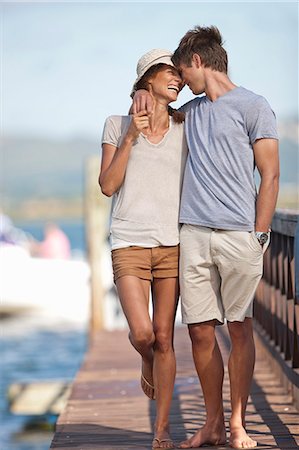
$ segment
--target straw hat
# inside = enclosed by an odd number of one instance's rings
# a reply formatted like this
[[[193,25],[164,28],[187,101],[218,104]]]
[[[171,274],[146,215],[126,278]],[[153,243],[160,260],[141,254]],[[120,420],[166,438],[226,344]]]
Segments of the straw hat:
[[[133,92],[135,91],[135,87],[137,83],[151,66],[162,63],[167,65],[174,66],[171,60],[172,53],[170,51],[163,49],[153,49],[148,52],[140,58],[137,64],[137,70],[136,68],[137,76],[133,88]]]

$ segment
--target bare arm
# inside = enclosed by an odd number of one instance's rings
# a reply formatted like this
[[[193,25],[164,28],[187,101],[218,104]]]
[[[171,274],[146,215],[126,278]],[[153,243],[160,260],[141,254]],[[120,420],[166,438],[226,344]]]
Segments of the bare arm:
[[[268,139],[260,139],[255,142],[253,147],[256,165],[261,177],[261,182],[257,199],[256,208],[256,222],[255,227],[256,231],[262,231],[267,232],[269,229],[275,209],[279,187],[279,166],[278,143],[277,139]]]
[[[144,110],[139,113],[134,115],[127,132],[119,148],[116,147],[110,144],[104,143],[102,146],[102,158],[99,181],[103,194],[109,197],[113,195],[118,190],[122,184],[125,176],[127,165],[132,147],[140,132],[149,126],[149,120]]]
[[[141,90],[136,91],[133,98],[133,103],[130,110],[133,114],[135,114],[141,111],[146,111],[148,115],[151,115],[153,111],[153,101],[152,97],[148,91],[144,89],[139,89]]]

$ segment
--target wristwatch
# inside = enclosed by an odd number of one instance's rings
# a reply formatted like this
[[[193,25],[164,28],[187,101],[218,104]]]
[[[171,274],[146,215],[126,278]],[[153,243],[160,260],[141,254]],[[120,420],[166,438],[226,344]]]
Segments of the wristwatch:
[[[269,233],[265,232],[261,232],[255,231],[255,235],[260,244],[263,245],[268,241],[269,237]]]

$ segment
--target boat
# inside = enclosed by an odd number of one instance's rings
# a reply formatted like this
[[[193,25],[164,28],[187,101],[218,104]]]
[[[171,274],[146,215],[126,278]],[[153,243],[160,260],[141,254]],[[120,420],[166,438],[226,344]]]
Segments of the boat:
[[[1,316],[20,313],[33,313],[63,320],[81,323],[87,322],[89,315],[90,291],[90,268],[87,260],[61,259],[48,259],[31,256],[24,246],[0,243],[0,271],[1,275],[0,292],[1,303],[0,310]]]

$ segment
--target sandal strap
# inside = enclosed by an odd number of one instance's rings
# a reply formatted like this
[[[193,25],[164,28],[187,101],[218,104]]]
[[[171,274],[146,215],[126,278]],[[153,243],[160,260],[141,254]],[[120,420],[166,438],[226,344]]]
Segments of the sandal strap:
[[[173,440],[170,438],[158,439],[160,438],[154,438],[152,442],[152,448],[152,449],[159,448],[163,448],[159,446],[164,443],[168,442],[173,444],[173,448],[175,448],[175,446]],[[154,445],[153,445],[156,441],[158,443],[159,447],[154,447]]]
[[[141,372],[141,377],[143,381],[146,385],[152,389],[154,389],[154,386],[149,383],[146,379],[142,373]]]

